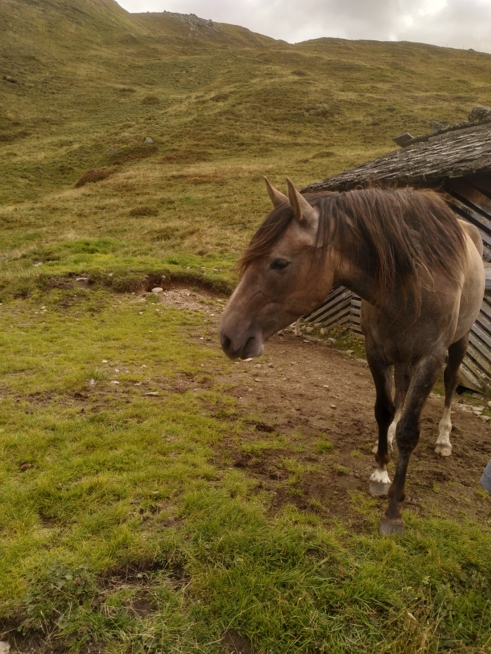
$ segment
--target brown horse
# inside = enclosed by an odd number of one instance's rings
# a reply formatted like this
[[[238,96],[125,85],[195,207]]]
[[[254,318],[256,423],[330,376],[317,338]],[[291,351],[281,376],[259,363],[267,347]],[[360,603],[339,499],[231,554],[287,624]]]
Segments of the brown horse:
[[[431,191],[366,189],[339,193],[300,194],[288,179],[288,197],[273,188],[266,179],[269,195],[275,207],[257,231],[241,260],[241,278],[223,313],[219,332],[222,349],[230,358],[246,358],[262,355],[264,340],[322,304],[333,286],[344,285],[362,297],[362,329],[365,336],[367,357],[376,388],[375,418],[378,424],[377,468],[369,481],[372,494],[389,496],[389,504],[380,526],[380,533],[404,533],[400,504],[405,498],[404,488],[409,458],[419,439],[421,411],[448,355],[448,363],[445,370],[445,407],[435,451],[444,456],[450,454],[450,404],[457,384],[460,366],[466,351],[470,329],[479,312],[484,290],[484,273],[481,238],[477,229],[457,219],[442,197]],[[398,458],[394,480],[391,485],[386,466],[389,459],[388,435],[397,438]],[[395,402],[392,397],[392,369],[395,376]]]

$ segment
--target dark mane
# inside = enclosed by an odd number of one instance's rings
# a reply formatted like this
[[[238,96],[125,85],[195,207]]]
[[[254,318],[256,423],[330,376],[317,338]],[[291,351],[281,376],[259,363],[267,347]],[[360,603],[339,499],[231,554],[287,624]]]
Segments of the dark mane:
[[[330,246],[342,244],[348,236],[354,237],[359,246],[372,257],[377,284],[381,290],[393,290],[397,282],[402,282],[404,287],[418,296],[424,279],[431,280],[431,271],[440,271],[456,281],[460,274],[459,262],[464,260],[465,243],[463,232],[454,213],[441,196],[432,191],[416,191],[412,189],[383,189],[371,188],[340,193],[321,193],[304,195],[310,204],[318,208],[320,216],[317,238],[317,248],[312,248],[312,253],[325,253]],[[256,259],[267,255],[282,236],[294,218],[292,208],[285,202],[269,214],[259,228],[239,263],[241,273]]]

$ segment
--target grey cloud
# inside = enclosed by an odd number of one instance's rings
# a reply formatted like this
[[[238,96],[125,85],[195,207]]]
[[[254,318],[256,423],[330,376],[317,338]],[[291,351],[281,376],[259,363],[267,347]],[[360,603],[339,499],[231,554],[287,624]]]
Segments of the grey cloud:
[[[353,39],[406,40],[460,48],[472,48],[491,53],[491,3],[487,0],[233,0],[213,0],[209,1],[197,0],[119,0],[121,5],[129,11],[174,11],[182,13],[194,13],[201,17],[217,21],[241,25],[257,32],[292,42],[327,36]]]

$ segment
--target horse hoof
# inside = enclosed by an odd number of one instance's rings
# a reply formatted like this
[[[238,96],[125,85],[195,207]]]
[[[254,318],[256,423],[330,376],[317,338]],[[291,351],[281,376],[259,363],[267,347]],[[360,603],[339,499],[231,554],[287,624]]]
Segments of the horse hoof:
[[[391,484],[390,482],[386,483],[378,481],[370,480],[369,483],[369,491],[372,496],[377,497],[386,497]]]
[[[436,444],[435,448],[435,452],[440,455],[444,457],[449,457],[452,453],[452,446],[448,444]]]
[[[379,530],[379,534],[383,536],[388,535],[395,535],[404,536],[404,522],[402,518],[398,519],[390,519],[385,516],[384,515],[381,519]]]

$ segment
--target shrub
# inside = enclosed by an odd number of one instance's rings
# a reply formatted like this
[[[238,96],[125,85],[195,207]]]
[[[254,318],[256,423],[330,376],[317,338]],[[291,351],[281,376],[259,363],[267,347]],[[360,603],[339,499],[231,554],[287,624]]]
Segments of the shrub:
[[[112,174],[110,171],[103,169],[97,170],[90,170],[83,174],[75,184],[75,188],[81,187],[89,183],[96,183],[101,181],[105,179]]]

